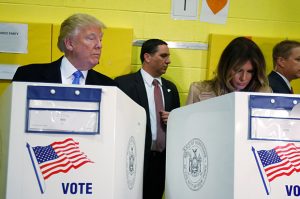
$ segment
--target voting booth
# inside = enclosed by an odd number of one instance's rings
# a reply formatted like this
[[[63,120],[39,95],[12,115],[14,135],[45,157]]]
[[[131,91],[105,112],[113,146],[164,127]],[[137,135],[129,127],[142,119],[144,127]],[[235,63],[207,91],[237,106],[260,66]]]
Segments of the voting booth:
[[[80,86],[57,84],[13,82],[1,98],[0,157],[0,198],[7,199],[17,198],[28,199],[34,199],[38,198],[49,199],[57,198],[62,199],[78,198],[82,199],[86,198],[125,199],[123,198],[138,199],[142,198],[142,189],[144,149],[146,118],[145,111],[116,87],[108,86]]]
[[[300,95],[271,94],[236,92],[203,101],[176,109],[171,112],[168,120],[166,172],[166,199],[180,199],[185,198],[194,199],[198,198],[213,199],[219,198],[226,199],[251,199],[255,198],[268,199],[296,198],[300,197],[300,101]]]

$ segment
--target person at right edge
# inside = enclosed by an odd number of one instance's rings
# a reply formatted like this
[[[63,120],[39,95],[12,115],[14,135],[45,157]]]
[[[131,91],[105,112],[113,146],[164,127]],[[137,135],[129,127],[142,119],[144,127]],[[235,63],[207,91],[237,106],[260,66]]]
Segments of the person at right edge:
[[[274,69],[268,76],[270,86],[274,93],[278,93],[293,94],[293,90],[291,86],[290,82],[295,79],[300,78],[300,43],[296,41],[290,40],[284,40],[274,46],[273,51],[273,59]]]
[[[163,195],[165,184],[166,154],[165,143],[167,122],[170,111],[180,106],[179,95],[175,84],[160,76],[165,74],[170,63],[170,55],[167,43],[159,39],[151,39],[144,42],[141,49],[140,57],[142,64],[142,68],[135,73],[119,77],[114,80],[118,83],[120,89],[126,93],[129,97],[145,109],[147,117],[144,159],[143,193],[143,199],[161,199]]]

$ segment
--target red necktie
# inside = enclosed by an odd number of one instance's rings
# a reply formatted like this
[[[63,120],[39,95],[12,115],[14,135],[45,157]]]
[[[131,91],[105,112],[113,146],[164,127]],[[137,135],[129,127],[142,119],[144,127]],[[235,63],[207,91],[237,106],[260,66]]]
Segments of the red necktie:
[[[166,137],[165,133],[163,121],[162,122],[160,111],[162,111],[164,110],[163,103],[162,93],[160,88],[158,80],[154,79],[152,84],[154,85],[154,96],[156,113],[157,129],[157,135],[156,146],[156,150],[160,151],[161,153],[165,148]]]

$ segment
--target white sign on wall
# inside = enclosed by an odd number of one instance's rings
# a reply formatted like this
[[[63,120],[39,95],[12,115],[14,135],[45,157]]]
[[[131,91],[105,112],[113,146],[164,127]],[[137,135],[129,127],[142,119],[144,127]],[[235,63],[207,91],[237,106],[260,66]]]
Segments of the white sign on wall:
[[[1,81],[3,79],[11,80],[13,77],[16,71],[19,66],[20,65],[12,64],[0,64],[0,77]]]
[[[24,24],[6,23],[0,23],[0,52],[13,53],[21,53],[25,54],[27,53],[28,41],[28,24]]]
[[[227,19],[229,7],[230,0],[203,0],[202,3],[202,7],[200,17],[200,21],[205,22],[213,23],[218,24],[225,24]]]
[[[173,0],[172,3],[172,18],[176,19],[191,20],[197,20],[198,12],[198,5],[199,1],[197,0]]]

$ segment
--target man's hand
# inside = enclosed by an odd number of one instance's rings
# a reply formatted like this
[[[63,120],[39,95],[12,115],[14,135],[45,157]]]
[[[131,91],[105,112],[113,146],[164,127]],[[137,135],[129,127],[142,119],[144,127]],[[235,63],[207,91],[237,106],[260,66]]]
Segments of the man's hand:
[[[164,124],[167,124],[167,121],[169,116],[169,112],[165,111],[160,111],[160,115],[162,120]]]

